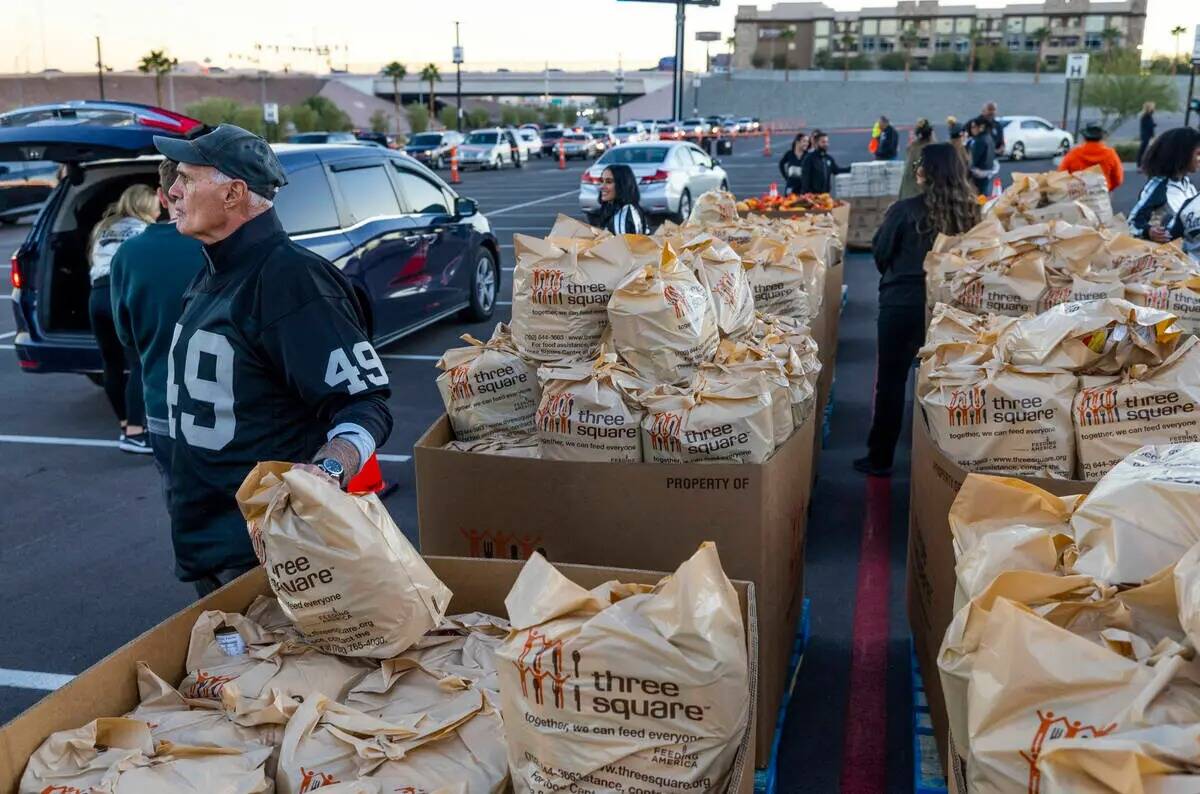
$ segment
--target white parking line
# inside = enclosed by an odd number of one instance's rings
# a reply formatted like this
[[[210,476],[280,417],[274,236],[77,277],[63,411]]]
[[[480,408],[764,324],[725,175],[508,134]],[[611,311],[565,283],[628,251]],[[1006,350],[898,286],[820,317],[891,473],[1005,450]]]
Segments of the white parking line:
[[[501,269],[504,272],[514,272],[516,268],[512,267],[505,267]]]
[[[47,673],[0,668],[0,687],[7,687],[48,691],[57,690],[72,680],[75,676],[69,675]]]
[[[381,358],[385,359],[408,360],[427,360],[436,361],[442,357],[437,355],[415,354],[379,354]]]
[[[572,189],[561,193],[548,196],[535,200],[513,205],[486,213],[489,217],[502,214],[529,206],[543,203],[568,196],[577,193],[577,189]]]
[[[411,456],[407,455],[388,454],[378,453],[376,457],[380,462],[398,462],[403,463],[411,460]]]
[[[17,332],[16,331],[7,332],[0,335],[0,339],[5,339],[10,338],[15,336]]]
[[[46,436],[11,435],[0,435],[0,443],[10,443],[67,446],[100,447],[110,447],[115,449],[118,445],[118,441],[114,440]]]
[[[497,305],[500,306],[511,306],[513,302],[509,301],[497,301]]]

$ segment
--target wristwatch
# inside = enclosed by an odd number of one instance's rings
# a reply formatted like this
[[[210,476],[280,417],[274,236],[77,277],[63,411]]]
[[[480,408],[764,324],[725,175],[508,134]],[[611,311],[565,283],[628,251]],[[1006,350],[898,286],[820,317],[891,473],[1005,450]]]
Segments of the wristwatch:
[[[316,462],[316,465],[323,471],[335,479],[341,485],[345,485],[344,481],[345,469],[341,462],[333,458],[328,457]]]

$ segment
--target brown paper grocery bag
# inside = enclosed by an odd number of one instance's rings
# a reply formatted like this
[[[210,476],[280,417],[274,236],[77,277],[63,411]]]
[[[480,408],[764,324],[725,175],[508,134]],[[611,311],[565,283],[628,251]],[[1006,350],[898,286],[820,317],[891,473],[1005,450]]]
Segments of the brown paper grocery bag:
[[[452,594],[434,574],[393,521],[376,495],[349,495],[327,478],[280,463],[263,463],[254,468],[238,490],[238,500],[248,524],[253,544],[281,606],[312,645],[329,654],[386,659],[404,650],[440,622]]]
[[[197,747],[174,744],[168,741],[154,742],[149,727],[141,720],[121,718],[100,718],[80,728],[53,733],[30,758],[18,789],[18,794],[65,794],[89,792],[108,794],[256,794],[273,790],[264,769],[272,748],[259,745],[236,747]]]
[[[609,583],[588,591],[569,581],[537,553],[526,564],[505,602],[514,629],[498,653],[502,705],[514,789],[519,794],[568,790],[588,794],[639,788],[656,791],[724,791],[749,712],[745,632],[735,592],[722,571],[715,547],[708,543],[655,588]]]
[[[1164,725],[1113,733],[1096,739],[1083,737],[1052,739],[1043,746],[1037,766],[1041,781],[1041,794],[1194,794],[1200,791],[1200,724],[1187,725]]]
[[[1103,646],[1057,626],[1011,600],[996,600],[976,651],[968,685],[968,778],[971,791],[980,794],[1019,791],[1041,793],[1041,775],[1037,767],[1040,753],[1049,739],[1102,737],[1127,727],[1194,722],[1200,703],[1196,686],[1177,678],[1183,661],[1177,655],[1152,667],[1127,659]]]
[[[1076,570],[1113,584],[1139,584],[1180,560],[1188,550],[1200,540],[1200,444],[1186,444],[1143,447],[1125,458],[1100,479],[1072,515],[1071,526],[1079,551]]]
[[[435,366],[442,371],[435,380],[457,440],[465,442],[477,441],[499,431],[531,434],[534,428],[534,415],[540,398],[535,365],[522,357],[513,342],[508,326],[498,323],[489,341],[483,342],[466,333],[460,338],[468,343],[468,347],[448,349]]]
[[[640,425],[646,410],[638,403],[637,395],[649,387],[634,371],[620,361],[615,353],[602,346],[599,356],[592,362],[572,361],[543,365],[537,373],[544,392],[535,417],[537,441],[542,459],[611,462],[640,462],[642,458]]]

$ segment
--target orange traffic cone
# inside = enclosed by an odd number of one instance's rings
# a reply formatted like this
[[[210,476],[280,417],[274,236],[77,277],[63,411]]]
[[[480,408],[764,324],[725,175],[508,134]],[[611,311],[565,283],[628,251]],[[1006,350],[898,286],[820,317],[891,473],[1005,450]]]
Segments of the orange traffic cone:
[[[558,166],[560,170],[566,170],[565,146],[561,140],[560,141],[558,147]]]
[[[453,146],[451,151],[450,172],[450,184],[460,184],[459,165],[457,146]]]
[[[997,198],[1003,193],[1001,180],[998,176],[993,179],[989,198]]]
[[[773,199],[779,197],[777,182],[771,182],[769,186],[768,192],[768,196]]]
[[[770,131],[768,127],[765,132],[764,138],[764,142],[763,157],[771,157],[771,146]]]
[[[347,486],[347,491],[356,494],[379,493],[387,487],[384,481],[376,455],[372,454],[363,466],[357,475],[353,477]]]

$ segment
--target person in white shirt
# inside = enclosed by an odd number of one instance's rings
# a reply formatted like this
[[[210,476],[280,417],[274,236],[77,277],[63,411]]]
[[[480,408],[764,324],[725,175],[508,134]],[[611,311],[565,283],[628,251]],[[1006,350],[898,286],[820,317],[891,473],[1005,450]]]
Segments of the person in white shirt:
[[[1188,244],[1182,221],[1178,232],[1174,231],[1177,217],[1198,193],[1197,188],[1190,176],[1200,168],[1200,131],[1185,127],[1166,131],[1152,141],[1143,158],[1142,167],[1148,179],[1129,215],[1129,228],[1134,236],[1162,243],[1168,242],[1176,237],[1185,237],[1185,248]],[[1193,252],[1198,243],[1193,239]]]
[[[140,364],[137,357],[122,344],[117,334],[113,318],[110,285],[110,269],[112,258],[122,243],[140,234],[148,225],[156,222],[161,208],[153,189],[143,184],[135,184],[125,189],[116,203],[109,206],[101,219],[91,231],[89,246],[89,275],[92,287],[89,302],[89,319],[101,354],[104,390],[120,425],[119,447],[122,451],[138,454],[152,454],[145,428],[144,409]]]

